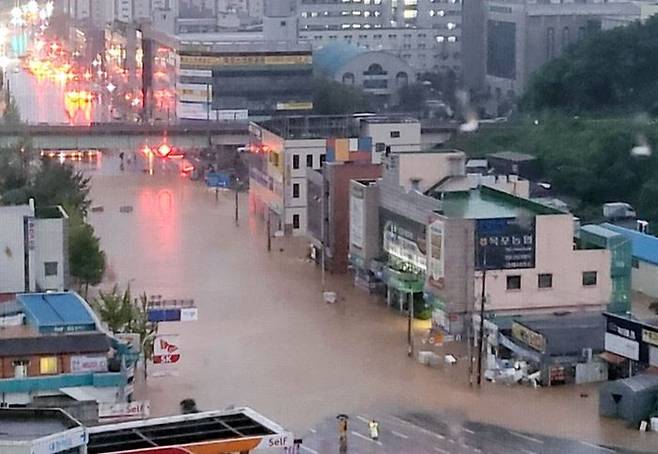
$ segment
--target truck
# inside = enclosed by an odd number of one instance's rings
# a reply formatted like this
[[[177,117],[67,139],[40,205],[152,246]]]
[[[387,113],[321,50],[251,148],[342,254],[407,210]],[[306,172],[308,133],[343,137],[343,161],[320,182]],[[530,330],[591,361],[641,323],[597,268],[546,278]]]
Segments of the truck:
[[[607,219],[627,219],[636,217],[636,212],[634,208],[629,204],[624,202],[610,202],[603,205],[603,216]]]

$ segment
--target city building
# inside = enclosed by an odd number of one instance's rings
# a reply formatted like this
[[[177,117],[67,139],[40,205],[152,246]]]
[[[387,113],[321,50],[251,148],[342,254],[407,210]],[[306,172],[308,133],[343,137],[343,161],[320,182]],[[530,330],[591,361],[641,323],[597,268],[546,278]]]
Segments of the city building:
[[[389,153],[384,159],[383,178],[375,183],[352,181],[351,209],[366,215],[350,217],[350,260],[355,272],[355,279],[362,286],[375,289],[385,286],[388,304],[406,310],[408,301],[414,300],[416,314],[431,315],[435,326],[451,334],[462,334],[482,294],[486,295],[485,316],[545,314],[563,311],[600,311],[610,304],[612,292],[610,250],[590,244],[585,248],[574,242],[573,216],[504,191],[518,190],[513,177],[495,179],[496,186],[465,190],[458,185],[447,192],[441,189],[443,180],[465,176],[465,156],[459,152]]]
[[[115,403],[129,400],[133,392],[133,367],[110,352],[122,350],[116,340],[101,330],[99,320],[91,308],[80,296],[72,292],[54,293],[26,293],[16,295],[14,300],[0,304],[0,398],[3,405],[38,405],[41,399],[59,398],[63,407],[72,401],[95,401],[99,403]]]
[[[78,421],[60,409],[0,408],[0,426],[2,430],[0,434],[0,451],[4,454],[86,454],[87,434],[85,427]]]
[[[488,0],[485,20],[484,47],[486,51],[486,89],[497,101],[505,97],[512,98],[522,93],[531,75],[546,62],[561,55],[570,45],[601,29],[603,19],[610,20],[616,17],[626,18],[633,17],[640,18],[640,8],[635,2],[600,2],[596,1],[551,3],[528,0]]]
[[[69,284],[68,257],[68,214],[60,207],[35,209],[31,201],[30,205],[8,206],[0,207],[0,279],[0,301],[13,297],[16,293],[51,290],[60,291],[67,289]]]
[[[461,72],[461,21],[462,2],[458,0],[421,0],[410,2],[401,2],[386,0],[378,0],[359,2],[337,2],[329,0],[302,0],[299,6],[300,39],[311,43],[315,49],[334,42],[348,43],[371,50],[384,50],[398,56],[417,71],[452,71]]]
[[[399,102],[399,90],[416,81],[417,73],[402,59],[385,51],[373,51],[341,43],[328,45],[314,52],[314,66],[318,72],[326,77],[343,84],[360,88],[369,96],[371,104],[380,108],[392,107]]]
[[[144,118],[158,122],[174,123],[176,119],[176,85],[178,78],[178,69],[180,65],[177,49],[177,41],[169,35],[159,32],[151,27],[142,26],[143,69],[142,74],[142,98],[144,102]]]
[[[604,223],[601,227],[618,234],[624,237],[630,244],[632,248],[632,261],[631,286],[633,290],[653,298],[658,298],[658,238],[654,236],[634,230],[612,224]]]
[[[229,119],[245,119],[246,115],[256,118],[266,116],[307,112],[313,108],[311,91],[312,71],[312,54],[308,46],[287,43],[251,42],[224,42],[205,45],[182,41],[178,50],[180,61],[179,79],[177,85],[177,118],[182,119],[199,119],[206,120]]]
[[[345,150],[343,153],[348,154],[349,160],[328,160],[320,170],[307,169],[307,236],[311,239],[313,251],[312,257],[320,264],[322,257],[323,245],[325,253],[325,267],[332,272],[345,273],[348,269],[350,207],[349,202],[350,180],[373,180],[381,177],[381,164],[373,164],[370,151],[360,152],[355,150],[368,148],[367,144],[350,147],[348,143],[364,139],[333,139],[328,144],[328,150]],[[329,151],[328,156],[333,154]]]

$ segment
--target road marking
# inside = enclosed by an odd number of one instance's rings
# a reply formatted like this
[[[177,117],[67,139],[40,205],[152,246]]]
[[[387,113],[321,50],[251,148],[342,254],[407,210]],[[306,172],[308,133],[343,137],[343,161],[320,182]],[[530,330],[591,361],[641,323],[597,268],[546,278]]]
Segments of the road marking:
[[[317,434],[317,430],[313,428],[308,429],[310,430],[310,432],[315,434],[316,432]]]
[[[301,449],[312,454],[320,454],[319,452],[311,448],[307,447],[303,445],[301,445]]]
[[[374,443],[380,446],[384,446],[383,445],[380,441],[371,439],[371,438],[360,433],[354,431],[350,431],[353,435],[363,439],[372,443]]]
[[[397,436],[404,439],[408,439],[409,437],[406,435],[396,431],[391,431],[393,435]]]
[[[450,452],[440,448],[436,447],[434,447],[434,449],[435,451],[440,453],[443,454],[450,454]]]
[[[362,422],[369,423],[370,421],[370,420],[362,416],[357,416],[357,419],[361,420]]]
[[[591,443],[584,441],[580,441],[580,443],[586,446],[601,450],[602,451],[615,453],[616,451]]]
[[[542,440],[520,433],[509,430],[508,432],[513,435],[520,438],[530,441],[540,444],[541,444],[545,443]]]
[[[472,430],[465,427],[463,427],[462,430],[467,433],[471,434],[475,434],[476,433]]]
[[[405,420],[395,416],[390,416],[390,419],[394,419],[398,422],[413,428],[419,431],[428,435],[433,436],[443,441],[446,437],[442,434],[425,429],[424,428]]]

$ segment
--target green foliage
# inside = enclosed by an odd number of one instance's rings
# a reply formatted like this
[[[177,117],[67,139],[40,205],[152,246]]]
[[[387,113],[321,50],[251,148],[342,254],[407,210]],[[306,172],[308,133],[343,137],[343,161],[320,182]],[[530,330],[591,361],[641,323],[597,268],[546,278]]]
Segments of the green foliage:
[[[550,61],[534,74],[530,81],[522,102],[523,107],[530,110],[559,109],[575,112],[592,111],[641,109],[655,114],[657,110],[658,81],[655,72],[658,67],[658,17],[653,16],[643,24],[637,22],[631,25],[597,33],[573,46],[561,57]]]
[[[421,111],[425,108],[426,90],[424,86],[420,83],[413,83],[402,86],[398,91],[398,107],[404,111],[409,112],[414,112]]]
[[[91,202],[88,198],[90,178],[84,176],[81,171],[76,171],[72,166],[63,164],[49,159],[43,159],[41,168],[34,178],[34,182],[31,194],[34,198],[37,206],[64,205],[85,217]]]
[[[322,115],[332,115],[349,114],[357,112],[364,112],[369,110],[369,105],[367,97],[364,92],[356,88],[347,86],[331,80],[323,78],[318,78],[314,81],[313,92],[313,97],[314,113]]]
[[[109,330],[115,333],[123,333],[133,320],[134,316],[133,308],[131,298],[130,288],[128,286],[124,292],[120,292],[116,284],[112,289],[110,293],[99,292],[99,296],[95,299],[93,305],[103,322],[107,324]]]
[[[22,123],[19,109],[13,97],[9,97],[5,110],[3,114],[3,122],[7,125],[18,125]]]
[[[632,155],[631,149],[640,142],[639,135],[644,136],[653,150],[658,150],[658,130],[649,122],[631,119],[607,118],[593,118],[583,119],[554,114],[537,117],[539,125],[534,124],[535,117],[531,117],[520,123],[484,128],[476,134],[459,136],[446,146],[462,149],[472,156],[484,156],[489,153],[507,150],[529,153],[539,157],[546,181],[551,182],[555,191],[573,204],[577,214],[585,222],[598,220],[601,215],[601,204],[613,201],[624,201],[633,204],[639,211],[640,216],[651,221],[654,226],[658,221],[658,176],[658,156],[638,157]]]
[[[105,254],[100,248],[100,239],[96,237],[92,226],[83,222],[73,223],[70,218],[69,237],[69,258],[70,272],[71,276],[77,279],[79,283],[85,285],[85,296],[87,295],[88,285],[98,285],[102,280],[105,271],[106,263]]]

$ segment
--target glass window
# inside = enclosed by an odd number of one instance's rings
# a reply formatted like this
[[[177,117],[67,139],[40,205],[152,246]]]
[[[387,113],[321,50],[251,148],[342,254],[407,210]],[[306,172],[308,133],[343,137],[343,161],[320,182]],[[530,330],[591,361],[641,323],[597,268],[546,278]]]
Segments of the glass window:
[[[300,165],[299,159],[299,155],[295,154],[293,156],[293,169],[299,169],[299,163]]]
[[[320,166],[322,167],[326,161],[326,154],[321,154],[320,157]]]
[[[543,274],[538,274],[538,288],[552,288],[552,279],[553,275],[549,273],[545,273]]]
[[[632,259],[632,267],[636,269],[639,269],[639,261],[636,259]]]
[[[313,156],[312,154],[308,154],[307,156],[306,154],[306,164],[307,168],[312,168],[313,166]]]
[[[58,273],[58,262],[44,262],[44,266],[45,276],[56,276]]]
[[[40,358],[40,374],[45,375],[49,375],[58,374],[59,370],[58,369],[58,358],[54,356],[50,357],[44,357]]]
[[[294,214],[293,217],[293,228],[295,229],[299,229],[300,227],[300,217],[298,214]]]
[[[300,190],[300,186],[298,183],[294,183],[293,186],[293,198],[299,198]]]
[[[391,131],[390,133],[390,137],[393,138],[399,138],[400,136],[400,131]]]
[[[582,273],[582,285],[585,286],[596,286],[597,284],[597,272],[595,271],[587,271]]]
[[[519,275],[509,275],[511,276],[507,276],[507,290],[520,290],[521,288],[521,276]]]

